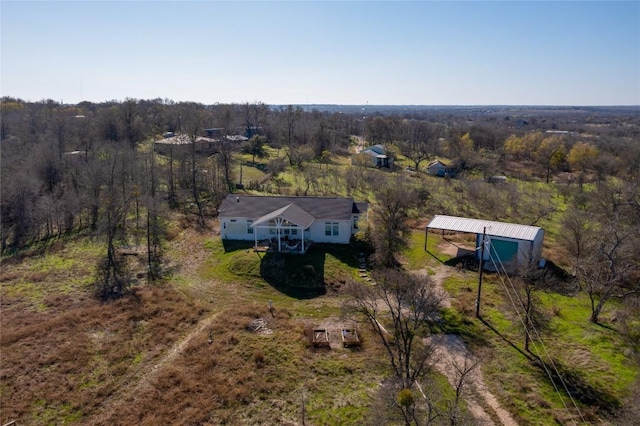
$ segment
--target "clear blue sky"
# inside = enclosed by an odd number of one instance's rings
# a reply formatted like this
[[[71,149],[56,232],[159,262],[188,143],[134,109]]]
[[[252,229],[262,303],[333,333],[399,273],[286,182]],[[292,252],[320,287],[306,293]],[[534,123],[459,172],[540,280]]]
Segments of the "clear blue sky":
[[[640,105],[640,1],[613,2],[567,1],[384,2],[362,1],[317,2],[120,1],[16,2],[1,0],[1,55],[0,94],[35,101],[48,98],[67,102],[165,98],[206,103],[263,102],[269,104],[321,104],[522,105]]]

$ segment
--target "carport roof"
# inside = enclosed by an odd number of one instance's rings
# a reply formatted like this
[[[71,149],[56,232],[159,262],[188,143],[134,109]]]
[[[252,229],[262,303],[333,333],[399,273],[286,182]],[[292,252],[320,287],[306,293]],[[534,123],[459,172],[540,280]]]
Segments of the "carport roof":
[[[542,232],[542,228],[534,226],[524,225],[502,222],[475,219],[442,215],[435,215],[426,228],[440,229],[452,231],[481,234],[486,228],[486,235],[500,237],[516,239],[520,240],[533,241],[538,233]]]

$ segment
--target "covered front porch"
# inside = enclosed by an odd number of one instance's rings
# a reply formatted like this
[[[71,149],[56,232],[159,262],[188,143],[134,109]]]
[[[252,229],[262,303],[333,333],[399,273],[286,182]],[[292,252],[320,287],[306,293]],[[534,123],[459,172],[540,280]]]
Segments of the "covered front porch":
[[[269,240],[265,240],[257,241],[254,247],[255,251],[259,252],[278,253],[305,254],[313,242],[310,240],[304,240],[304,248],[302,240],[293,239],[285,240],[287,239],[282,239],[279,246],[277,239],[275,237]]]
[[[254,248],[257,251],[270,252],[278,252],[298,254],[305,254],[312,242],[308,237],[309,229],[315,218],[294,204],[289,204],[254,221],[250,227],[253,228],[255,241]]]

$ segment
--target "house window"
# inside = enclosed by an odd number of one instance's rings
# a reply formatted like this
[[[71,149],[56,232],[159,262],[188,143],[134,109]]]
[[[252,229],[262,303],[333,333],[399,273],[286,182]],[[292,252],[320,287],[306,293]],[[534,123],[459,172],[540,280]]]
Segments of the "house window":
[[[253,234],[254,232],[254,228],[252,227],[251,226],[253,222],[253,220],[247,220],[247,233],[249,234]]]
[[[298,233],[298,229],[294,228],[295,229],[291,229],[291,235],[297,235]]]
[[[338,236],[339,234],[339,226],[338,222],[325,222],[325,235],[328,236]]]

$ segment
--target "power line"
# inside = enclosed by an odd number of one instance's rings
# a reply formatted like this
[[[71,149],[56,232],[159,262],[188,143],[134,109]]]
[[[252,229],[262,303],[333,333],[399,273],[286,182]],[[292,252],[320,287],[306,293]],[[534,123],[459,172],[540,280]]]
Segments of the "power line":
[[[587,424],[582,414],[557,368],[532,320],[529,312],[525,309],[524,305],[500,258],[496,253],[496,257],[502,270],[496,264],[495,259],[491,252],[491,248],[495,253],[495,248],[490,244],[489,251],[489,257],[511,302],[517,315],[519,320],[523,326],[526,333],[530,336],[537,338],[552,366],[555,373],[579,415],[583,423]],[[566,411],[571,415],[571,413],[562,396],[547,366],[542,357],[534,339],[530,340],[536,352],[536,354],[561,401]],[[503,274],[507,279],[515,295],[518,296],[518,300],[527,318],[527,322],[524,321],[520,312],[509,290],[506,286]],[[527,323],[529,323],[534,334],[530,333]]]

